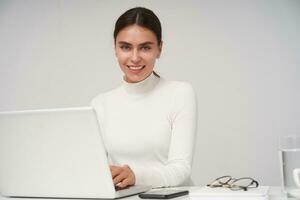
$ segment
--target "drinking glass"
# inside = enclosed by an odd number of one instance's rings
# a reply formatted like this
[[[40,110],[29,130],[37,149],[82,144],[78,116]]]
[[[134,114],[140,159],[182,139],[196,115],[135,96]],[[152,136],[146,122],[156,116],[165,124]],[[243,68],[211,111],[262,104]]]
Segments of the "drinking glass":
[[[298,180],[299,182],[299,177],[297,173],[300,169],[300,135],[293,135],[289,136],[284,136],[280,137],[279,144],[279,154],[281,170],[281,176],[283,192],[285,193],[286,197],[293,197],[300,198],[300,187],[297,183]]]

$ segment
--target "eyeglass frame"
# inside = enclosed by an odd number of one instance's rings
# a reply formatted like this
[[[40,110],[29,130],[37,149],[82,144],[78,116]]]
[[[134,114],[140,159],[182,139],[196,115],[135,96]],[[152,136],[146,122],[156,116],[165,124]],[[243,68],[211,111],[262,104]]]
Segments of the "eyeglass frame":
[[[209,184],[205,185],[212,188],[221,187],[228,188],[234,191],[241,190],[247,191],[249,187],[250,188],[257,188],[259,185],[258,181],[257,181],[250,177],[234,178],[232,176],[226,175],[227,176],[222,176],[217,178]],[[246,186],[236,185],[233,184],[238,181],[243,180],[243,179],[247,179],[251,180],[250,184]],[[223,182],[220,180],[225,178],[227,178],[229,179],[225,182]],[[218,184],[218,185],[213,183],[217,182]]]

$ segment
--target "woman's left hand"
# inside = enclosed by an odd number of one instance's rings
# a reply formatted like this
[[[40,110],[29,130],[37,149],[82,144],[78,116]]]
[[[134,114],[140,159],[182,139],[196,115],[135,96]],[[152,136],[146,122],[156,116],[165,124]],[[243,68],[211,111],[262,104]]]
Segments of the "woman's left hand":
[[[110,168],[113,180],[115,186],[122,188],[124,188],[128,186],[131,186],[135,184],[135,175],[134,173],[128,165],[120,166],[115,166],[111,165]]]

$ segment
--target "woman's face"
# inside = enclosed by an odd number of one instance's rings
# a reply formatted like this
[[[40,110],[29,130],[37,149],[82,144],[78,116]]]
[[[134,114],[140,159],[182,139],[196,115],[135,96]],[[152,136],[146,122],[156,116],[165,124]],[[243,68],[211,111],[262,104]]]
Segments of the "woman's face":
[[[130,25],[121,30],[118,34],[116,38],[115,49],[116,56],[118,60],[120,66],[125,75],[125,81],[130,83],[134,83],[139,82],[145,79],[152,73],[155,63],[156,59],[160,56],[162,44],[158,45],[157,39],[155,34],[150,30],[146,28],[136,25]]]

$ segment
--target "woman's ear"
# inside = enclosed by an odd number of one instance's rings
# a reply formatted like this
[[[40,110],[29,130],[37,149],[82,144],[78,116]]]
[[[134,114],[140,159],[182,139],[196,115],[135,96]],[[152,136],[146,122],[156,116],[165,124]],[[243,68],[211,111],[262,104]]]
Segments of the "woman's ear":
[[[114,44],[114,49],[115,55],[117,58],[117,49],[116,44]]]
[[[159,46],[158,49],[159,47],[159,52],[157,56],[157,58],[161,58],[160,57],[162,51],[163,41],[161,41]]]

